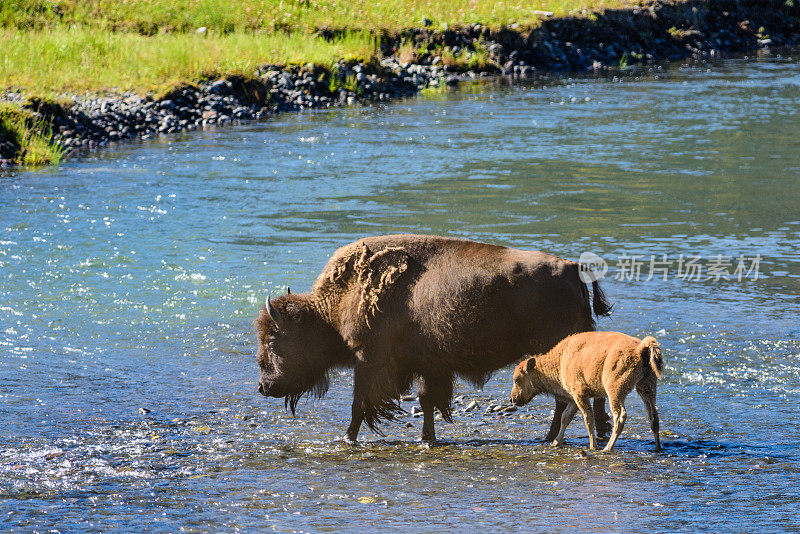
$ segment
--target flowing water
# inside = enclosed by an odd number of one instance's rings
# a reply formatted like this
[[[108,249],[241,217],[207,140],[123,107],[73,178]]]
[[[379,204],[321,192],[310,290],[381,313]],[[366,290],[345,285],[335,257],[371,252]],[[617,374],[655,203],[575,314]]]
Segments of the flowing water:
[[[551,78],[514,86],[497,81],[381,106],[284,115],[265,122],[123,146],[53,168],[0,176],[0,524],[5,531],[374,531],[376,527],[405,532],[466,531],[775,531],[800,530],[800,149],[800,62],[794,56],[729,59],[712,65],[674,65],[612,77]],[[616,308],[598,327],[658,337],[664,348],[667,375],[658,388],[664,453],[655,454],[642,402],[629,396],[627,426],[613,453],[585,453],[587,433],[577,418],[568,429],[566,446],[558,450],[543,442],[553,401],[539,397],[517,412],[485,412],[510,392],[510,369],[502,370],[480,390],[459,383],[455,424],[438,423],[439,446],[420,445],[421,420],[409,415],[385,426],[385,439],[364,430],[358,447],[340,441],[349,420],[351,375],[342,371],[325,399],[301,404],[297,419],[284,411],[282,402],[257,395],[252,319],[268,294],[307,290],[333,249],[362,236],[398,232],[445,234],[546,251],[576,260],[584,251],[598,254],[610,265],[602,284]]]

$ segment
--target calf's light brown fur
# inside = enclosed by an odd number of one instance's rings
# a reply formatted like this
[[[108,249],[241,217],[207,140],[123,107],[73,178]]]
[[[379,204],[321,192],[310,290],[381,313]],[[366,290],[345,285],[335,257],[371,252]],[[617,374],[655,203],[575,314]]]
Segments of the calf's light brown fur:
[[[613,417],[613,431],[604,451],[611,450],[623,429],[626,418],[624,399],[635,388],[642,399],[646,408],[654,436],[656,453],[661,450],[659,435],[659,419],[655,404],[657,379],[663,377],[663,363],[660,347],[655,338],[649,336],[642,340],[617,332],[585,332],[572,335],[564,339],[546,354],[532,357],[520,363],[514,371],[514,383],[511,394],[511,401],[518,406],[526,405],[536,394],[546,393],[569,403],[561,418],[561,426],[553,445],[562,445],[565,430],[579,408],[582,412],[590,441],[590,449],[595,449],[595,421],[590,405],[590,399],[607,397]]]

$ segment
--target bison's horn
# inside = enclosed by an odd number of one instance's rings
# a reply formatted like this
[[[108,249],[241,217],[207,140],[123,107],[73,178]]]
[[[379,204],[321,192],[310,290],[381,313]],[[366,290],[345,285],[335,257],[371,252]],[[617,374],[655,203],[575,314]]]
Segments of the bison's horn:
[[[271,303],[271,301],[269,297],[267,297],[266,303],[265,305],[268,313],[271,318],[277,323],[277,313],[275,309]]]
[[[287,286],[287,294],[291,295],[291,292],[290,287]]]

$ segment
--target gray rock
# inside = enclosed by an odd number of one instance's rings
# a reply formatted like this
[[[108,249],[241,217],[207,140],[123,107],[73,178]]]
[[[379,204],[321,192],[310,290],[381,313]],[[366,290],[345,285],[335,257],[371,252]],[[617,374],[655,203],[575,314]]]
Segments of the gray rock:
[[[232,89],[232,83],[225,79],[220,79],[211,83],[208,87],[208,92],[215,95],[221,95],[229,93]]]

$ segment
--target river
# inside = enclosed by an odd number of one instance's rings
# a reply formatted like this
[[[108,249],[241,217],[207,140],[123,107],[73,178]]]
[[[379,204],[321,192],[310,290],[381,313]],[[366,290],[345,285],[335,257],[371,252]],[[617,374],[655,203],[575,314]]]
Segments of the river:
[[[268,121],[127,144],[47,169],[9,173],[0,177],[0,521],[5,531],[332,531],[373,532],[376,527],[403,532],[472,531],[800,531],[800,82],[800,51],[700,64],[681,63],[605,76],[544,77],[521,85],[490,81],[383,105],[281,115]],[[439,446],[418,443],[422,420],[409,415],[385,427],[385,439],[363,430],[358,447],[340,441],[349,420],[351,374],[342,371],[323,400],[302,402],[294,419],[279,400],[258,396],[252,320],[268,294],[306,291],[336,247],[363,236],[397,232],[436,233],[547,251],[573,260],[590,251],[609,265],[601,284],[616,307],[598,328],[658,337],[663,347],[667,374],[658,387],[664,453],[655,454],[642,402],[631,394],[626,429],[612,454],[583,453],[588,439],[579,418],[568,428],[566,446],[558,450],[543,442],[553,401],[539,397],[512,414],[486,413],[486,408],[509,397],[510,369],[500,370],[480,391],[460,382],[454,424],[438,423]]]

